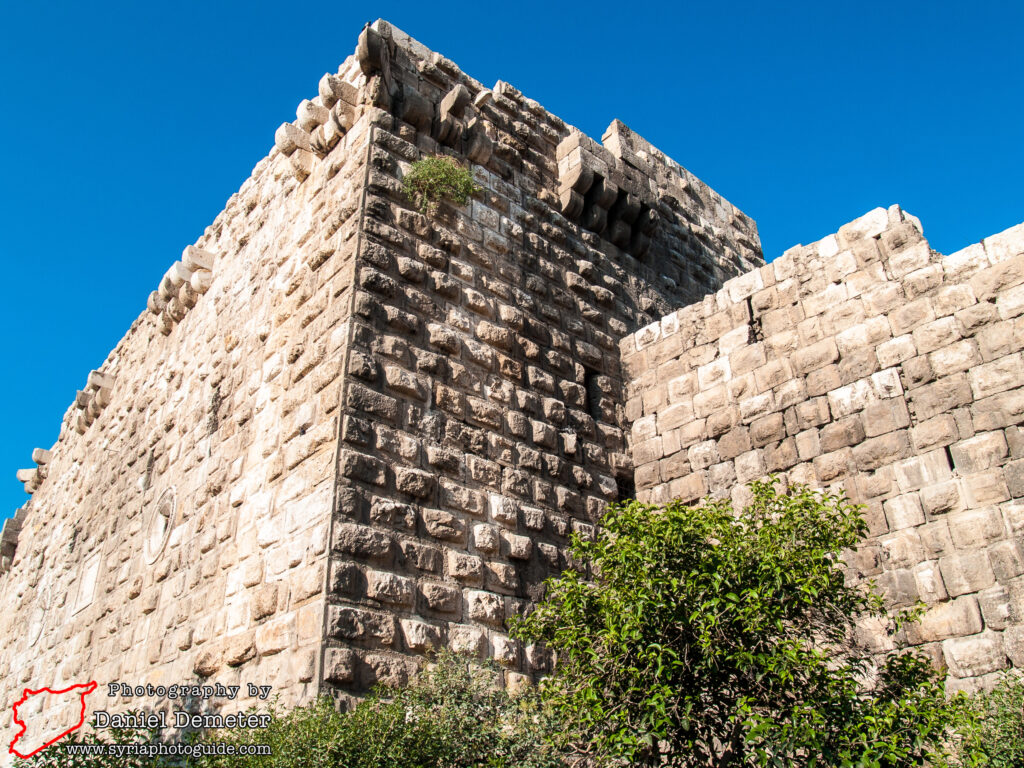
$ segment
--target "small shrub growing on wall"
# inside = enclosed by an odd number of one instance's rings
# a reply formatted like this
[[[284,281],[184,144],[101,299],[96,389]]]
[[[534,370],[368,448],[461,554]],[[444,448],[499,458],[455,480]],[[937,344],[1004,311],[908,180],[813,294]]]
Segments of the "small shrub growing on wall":
[[[464,205],[471,196],[480,190],[473,181],[472,173],[449,157],[432,156],[416,161],[403,180],[403,189],[405,193],[423,213],[433,212],[443,199],[459,205]]]

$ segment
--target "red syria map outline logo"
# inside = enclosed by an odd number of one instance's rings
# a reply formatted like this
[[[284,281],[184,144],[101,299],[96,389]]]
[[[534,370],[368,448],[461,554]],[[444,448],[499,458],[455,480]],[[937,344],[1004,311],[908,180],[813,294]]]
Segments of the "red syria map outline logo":
[[[77,684],[61,690],[55,690],[45,687],[38,690],[24,689],[22,699],[13,704],[14,722],[21,727],[9,746],[9,752],[20,758],[25,759],[32,757],[82,726],[85,721],[85,713],[86,707],[85,696],[94,691],[97,686],[97,681],[91,681],[86,684]],[[27,725],[18,717],[18,707],[28,701],[30,696],[46,693],[57,695],[67,693],[76,689],[83,689],[80,695],[81,707],[79,722],[28,754],[22,754],[14,748],[19,738],[24,735],[27,730]]]

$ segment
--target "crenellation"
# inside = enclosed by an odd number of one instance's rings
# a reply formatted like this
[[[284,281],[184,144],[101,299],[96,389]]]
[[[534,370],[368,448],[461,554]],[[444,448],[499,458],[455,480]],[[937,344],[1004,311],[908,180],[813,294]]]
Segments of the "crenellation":
[[[847,558],[854,578],[874,578],[895,606],[923,599],[931,608],[920,626],[910,628],[911,638],[948,668],[952,687],[987,686],[994,672],[1014,662],[1003,649],[1003,638],[1018,622],[1009,589],[1023,569],[1014,521],[1019,485],[1015,466],[1021,378],[1020,346],[1014,334],[1024,255],[1024,232],[1019,226],[993,237],[996,263],[981,243],[945,257],[929,248],[916,218],[894,206],[876,209],[810,246],[795,246],[766,267],[731,280],[700,305],[677,311],[673,325],[695,329],[689,336],[663,334],[664,325],[652,324],[621,340],[620,349],[628,380],[625,390],[639,497],[652,502],[729,494],[739,504],[744,493],[734,485],[774,473],[782,482],[845,490],[852,500],[865,504],[871,539]],[[667,382],[670,397],[651,397]]]

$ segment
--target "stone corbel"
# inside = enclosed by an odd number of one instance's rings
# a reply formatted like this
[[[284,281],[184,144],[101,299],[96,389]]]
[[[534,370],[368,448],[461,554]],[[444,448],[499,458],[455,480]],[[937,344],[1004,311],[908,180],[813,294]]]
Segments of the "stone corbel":
[[[657,225],[658,218],[651,205],[644,201],[618,165],[620,161],[606,149],[581,133],[574,131],[560,143],[556,151],[559,173],[558,197],[561,213],[570,220],[577,222],[584,228],[601,236],[634,256],[643,255],[649,249],[652,235]]]
[[[161,295],[159,291],[152,291],[147,300],[147,309],[152,313],[156,315],[160,314],[166,306],[167,300]]]
[[[23,528],[29,504],[25,504],[17,510],[14,517],[7,519],[0,530],[0,573],[6,572],[12,565],[19,535]]]
[[[313,152],[312,139],[309,134],[293,123],[283,123],[275,133],[275,146],[288,158],[294,174],[301,181],[308,175],[312,165]]]
[[[92,423],[109,404],[111,400],[115,378],[109,374],[94,370],[89,373],[85,390],[80,390],[76,393],[75,404],[79,411],[75,421],[75,429],[80,434],[84,434]],[[48,462],[49,452],[43,452],[38,455],[44,457]],[[34,451],[33,458],[37,457]]]
[[[624,250],[628,248],[632,235],[632,225],[639,216],[642,203],[636,195],[623,190],[609,211],[609,224],[608,238],[612,243]]]
[[[215,258],[214,254],[191,245],[187,245],[183,250],[181,262],[186,269],[193,273],[199,270],[212,270]]]
[[[184,282],[179,288],[178,299],[186,309],[190,309],[194,307],[200,295],[191,287],[191,275],[189,281]]]
[[[284,155],[289,157],[298,150],[311,151],[311,147],[309,134],[293,123],[283,123],[275,133],[275,145]]]
[[[484,121],[478,118],[474,118],[468,123],[466,137],[466,153],[471,161],[480,165],[486,165],[493,153],[494,141],[488,133]]]
[[[483,91],[474,99],[468,88],[461,83],[454,86],[441,100],[434,136],[440,144],[455,148],[461,145],[468,158],[476,164],[485,165],[493,153],[494,142],[487,129],[487,122],[479,116],[472,115],[472,108],[479,109],[492,97],[491,91]]]
[[[447,146],[454,147],[461,138],[466,128],[464,120],[465,110],[472,100],[469,90],[463,84],[458,84],[445,95],[440,103],[438,128],[436,137],[440,143]]]
[[[345,82],[337,75],[325,73],[318,84],[319,99],[323,106],[330,110],[330,117],[314,133],[312,139],[313,144],[324,156],[331,151],[341,138],[354,125],[356,112],[359,102],[359,92],[354,86]]]
[[[164,335],[169,335],[173,328],[210,288],[213,278],[212,271],[216,258],[215,254],[192,245],[188,245],[183,249],[181,261],[175,261],[162,278],[158,290],[151,293],[147,301],[147,309],[157,317],[157,328]],[[288,131],[278,130],[280,135],[293,135]],[[285,124],[296,130],[295,125]]]
[[[367,77],[371,103],[379,108],[391,111],[393,98],[396,94],[396,87],[391,71],[389,41],[375,29],[367,24],[360,34],[355,52],[362,73]]]
[[[659,216],[653,208],[645,205],[642,210],[633,229],[631,241],[628,250],[631,254],[638,258],[644,256],[650,248],[651,239],[659,221]]]
[[[209,289],[212,283],[213,277],[211,270],[199,269],[194,272],[190,280],[190,285],[193,291],[199,294],[205,294]]]

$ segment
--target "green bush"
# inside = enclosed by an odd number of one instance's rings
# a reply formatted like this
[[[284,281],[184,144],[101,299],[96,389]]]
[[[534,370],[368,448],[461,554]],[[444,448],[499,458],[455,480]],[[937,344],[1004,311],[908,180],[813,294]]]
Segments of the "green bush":
[[[31,768],[168,768],[176,764],[169,759],[156,755],[87,754],[76,751],[78,748],[120,746],[135,744],[156,746],[159,742],[159,729],[128,729],[115,727],[96,732],[85,733],[79,729],[32,757],[17,763]]]
[[[403,191],[417,206],[422,213],[434,212],[440,201],[445,200],[461,205],[465,204],[470,196],[480,191],[473,181],[472,173],[448,157],[432,156],[414,162],[409,172],[403,178]]]
[[[973,727],[964,740],[963,749],[964,761],[996,768],[1021,768],[1024,764],[1024,674],[1016,671],[1005,673],[992,691],[977,694],[973,700],[974,719],[971,723]]]
[[[648,766],[882,766],[939,765],[946,759],[949,733],[965,711],[962,695],[946,699],[943,682],[926,659],[907,652],[894,654],[875,672],[869,652],[852,642],[856,618],[873,616],[895,629],[910,617],[887,612],[879,593],[846,584],[839,553],[858,544],[867,531],[861,511],[842,496],[819,494],[799,485],[783,493],[774,481],[752,483],[753,502],[739,513],[727,501],[709,500],[697,507],[674,502],[662,507],[633,502],[610,507],[594,541],[572,538],[573,557],[590,564],[593,579],[572,570],[548,581],[546,597],[534,612],[513,628],[523,640],[543,643],[558,654],[558,665],[544,687],[545,697],[564,722],[574,726],[564,739],[602,764]]]
[[[443,652],[432,667],[421,673],[406,688],[381,688],[347,714],[338,714],[328,699],[275,717],[269,730],[214,731],[204,736],[204,740],[246,744],[271,744],[271,756],[204,757],[197,762],[203,768],[342,768],[469,768],[477,765],[491,768],[553,768],[564,765],[546,739],[553,726],[532,689],[514,697],[498,686],[500,672],[493,664],[481,665]]]

